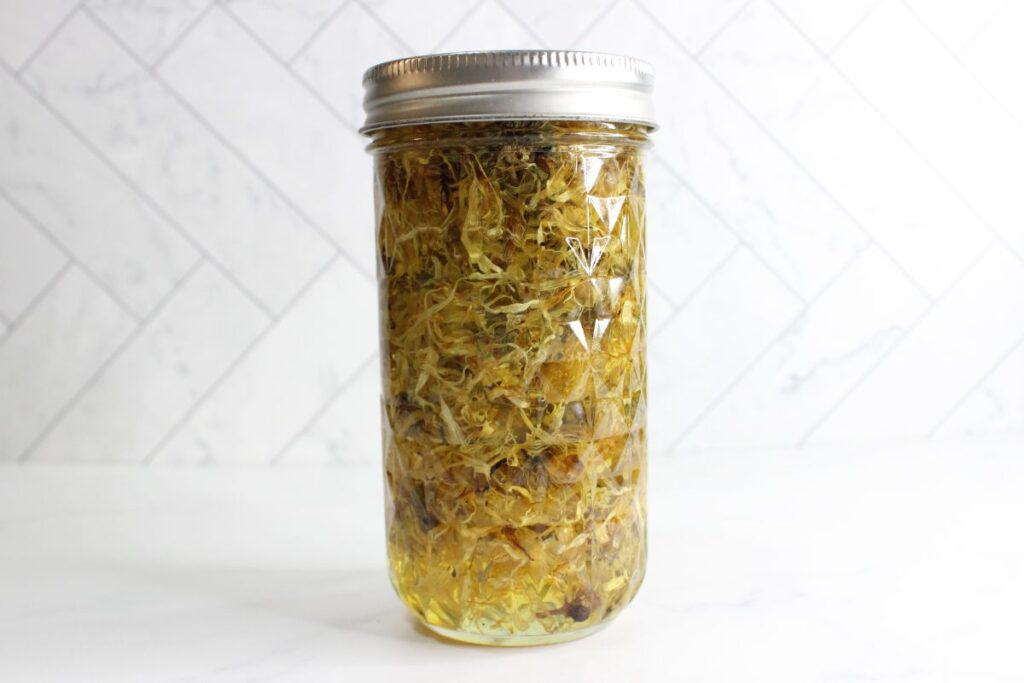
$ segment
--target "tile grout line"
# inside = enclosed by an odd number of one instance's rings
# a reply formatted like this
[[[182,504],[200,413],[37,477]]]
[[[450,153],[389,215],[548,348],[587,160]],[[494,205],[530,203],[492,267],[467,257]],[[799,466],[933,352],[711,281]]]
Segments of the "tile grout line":
[[[321,22],[292,55],[285,62],[289,68],[293,68],[294,63],[306,53],[328,27],[332,25],[346,8],[353,4],[353,0],[343,0],[335,9],[330,12],[323,22]]]
[[[965,52],[975,43],[977,39],[985,33],[994,22],[997,17],[1013,4],[1013,0],[1005,0],[982,24],[964,43],[956,53],[959,55]]]
[[[1012,253],[1020,259],[1022,257],[1009,246],[998,232],[988,226],[992,233],[992,241],[979,252],[971,263],[960,274],[955,277],[937,297],[929,295],[902,267],[898,262],[875,242],[872,236],[865,230],[861,228],[862,231],[867,238],[870,244],[859,248],[851,261],[843,266],[830,278],[829,282],[825,285],[825,289],[830,288],[841,277],[869,246],[874,246],[887,256],[900,270],[903,274],[909,278],[911,283],[917,286],[920,292],[926,296],[931,303],[920,317],[901,335],[897,337],[890,349],[883,354],[877,363],[872,365],[861,377],[857,379],[853,389],[842,397],[839,402],[833,405],[825,416],[811,431],[806,434],[804,438],[800,443],[801,447],[807,441],[819,427],[826,422],[856,390],[894,350],[904,342],[905,338],[917,328],[943,298],[965,278],[969,271],[973,269],[985,254],[989,252],[995,243],[1001,243]],[[693,298],[714,278],[741,249],[746,248],[764,265],[793,293],[803,302],[805,306],[804,311],[797,315],[796,318],[787,325],[787,329],[791,328],[795,320],[806,314],[808,307],[819,297],[822,292],[818,292],[808,302],[773,269],[767,263],[756,250],[751,247],[735,229],[723,220],[721,216],[714,212],[715,217],[732,233],[737,242],[730,250],[727,256],[717,265],[712,270],[707,277],[703,278],[694,290],[686,296],[683,303],[677,305],[673,304],[673,311],[659,327],[660,329],[664,329],[671,320],[675,319],[679,312],[692,303]],[[205,262],[207,255],[203,250],[198,250],[200,251],[198,260],[189,269],[173,286],[171,290],[165,294],[151,311],[142,317],[132,311],[118,299],[114,299],[120,306],[139,323],[139,326],[133,331],[127,337],[114,351],[114,356],[119,356],[123,350],[121,346],[130,346],[132,342],[142,328],[151,321],[151,317],[155,315],[166,303],[171,296],[176,293],[183,283],[184,280],[188,278]],[[33,62],[46,50],[63,28],[71,19],[74,15],[76,11],[81,11],[101,25],[102,23],[83,2],[78,4],[50,33],[41,45],[34,50],[31,56],[22,67],[16,70],[10,67],[15,79],[23,84],[26,89],[33,91],[24,81],[21,75],[25,69],[30,68]],[[321,415],[330,407],[330,403],[337,398],[337,396],[344,392],[358,373],[363,371],[368,363],[375,357],[375,354],[362,362],[356,372],[350,377],[343,381],[342,386],[338,388],[332,398],[319,408],[317,410],[304,427],[289,440],[285,447],[272,458],[271,464],[277,464],[277,461],[284,457],[297,440],[303,435],[316,420]],[[177,48],[180,44],[184,42],[184,38],[197,26],[201,23],[201,19],[210,13],[216,2],[210,2],[188,26],[185,30],[183,34],[179,35],[167,50],[154,62],[152,66],[147,66],[154,78],[176,98],[185,99],[152,71]],[[47,282],[41,294],[47,295],[65,274],[72,268],[76,266],[80,268],[90,279],[99,284],[96,276],[83,266],[66,247],[64,247],[46,232],[44,232],[47,236],[64,255],[67,259],[54,276]],[[929,436],[937,432],[948,419],[953,416],[962,403],[969,399],[972,393],[986,381],[1012,353],[1024,343],[1024,338],[1022,338],[984,375],[968,393],[961,397],[950,411],[933,429]],[[749,0],[726,22],[726,24],[715,32],[715,35],[702,46],[698,52],[691,55],[694,60],[699,62],[699,57],[733,22],[753,1]],[[320,27],[318,27],[309,41],[310,45],[321,31],[325,30],[326,26],[334,21],[337,14],[344,8],[354,3],[370,12],[360,0],[345,0]],[[673,442],[666,452],[668,454],[672,453],[677,447],[679,442],[706,416],[705,412],[713,411],[716,406],[710,404],[699,415],[696,422],[685,432]],[[673,176],[675,176],[685,188],[692,192],[705,206],[710,212],[714,210],[707,201],[697,193],[695,189],[686,182],[682,175],[679,175],[674,168],[668,167]],[[276,319],[284,315],[286,311],[276,314],[268,309],[264,309],[264,312],[271,317],[271,322],[266,328],[258,333],[257,336],[250,345],[256,344],[269,330],[276,323]],[[876,3],[857,23],[843,38],[833,49],[833,51],[839,47],[861,25],[880,3]],[[447,40],[469,19],[470,15],[477,11],[483,4],[483,0],[476,4],[459,23],[454,29],[447,34],[445,40]],[[332,258],[322,269],[312,276],[311,280],[304,285],[297,297],[301,295],[308,290],[313,281],[318,280],[327,268],[336,259]],[[214,132],[214,128],[208,122],[189,107],[186,107],[199,121],[211,131],[217,139],[227,146],[218,133]],[[291,61],[300,57],[307,48],[304,44],[302,49],[292,57],[292,59],[285,63],[286,71],[293,72],[293,76],[298,80],[304,83],[306,82],[297,75],[295,75],[291,66]],[[724,400],[728,394],[742,379],[750,370],[745,368],[733,383],[732,381],[729,386],[722,395],[721,400]],[[30,448],[38,447],[35,441],[43,442],[51,431],[59,425],[55,424],[44,429],[45,433],[35,438]],[[778,337],[769,342],[767,346],[759,352],[757,362],[773,347],[778,343]],[[504,8],[506,12],[510,13],[517,21],[522,22],[507,6],[503,0],[496,0],[498,4]],[[242,353],[242,355],[233,362],[229,371],[228,375],[240,361],[243,356],[247,355],[250,350],[248,346]],[[16,317],[16,321],[21,318],[25,312],[30,312],[35,306],[37,302],[35,297],[23,313]],[[996,15],[1003,11],[1010,3],[1006,3],[997,10],[990,19],[986,22],[986,26],[992,22]],[[599,23],[600,19],[596,19],[585,31],[580,40],[592,31],[595,26]],[[819,47],[815,46],[811,43],[817,51],[825,56],[825,60],[831,64],[831,52],[827,53],[823,52]],[[602,14],[607,15],[611,10],[619,4],[618,0],[613,0]],[[706,73],[725,91],[728,92],[723,84],[711,75],[710,71],[705,69]],[[250,165],[232,146],[227,147],[248,166]],[[880,110],[875,109],[877,114],[899,133],[899,130],[882,115]],[[242,25],[240,20],[236,17],[233,12],[227,9],[222,9],[225,13],[234,18],[236,22]],[[57,419],[62,420],[65,413],[70,411],[73,406],[68,406],[66,412],[63,408]],[[105,367],[113,363],[116,358],[112,359],[107,359],[101,367],[101,371]],[[754,118],[752,114],[739,104],[738,98],[734,98],[738,106],[752,118]],[[863,94],[850,80],[850,84],[867,103],[867,101]],[[938,173],[937,169],[931,166],[919,151],[914,149],[926,162],[933,171]],[[5,338],[0,338],[0,346],[14,329],[13,325],[12,328],[8,330]],[[147,457],[147,462],[160,453],[152,451]],[[774,2],[770,2],[773,9],[781,14],[782,13]],[[283,196],[279,190],[268,181],[265,181],[270,187]],[[294,299],[288,302],[286,309],[290,309],[297,299]],[[769,135],[781,149],[783,145],[773,137]],[[163,445],[170,441],[174,434],[169,434]],[[978,213],[976,217],[986,225],[988,225]],[[71,401],[77,401],[80,397],[76,394]],[[217,264],[211,260],[210,265],[217,268]],[[950,49],[939,41],[943,48],[948,51]],[[976,79],[976,76],[964,67],[962,67]],[[107,294],[112,296],[105,286],[103,289]],[[933,36],[938,41],[938,37],[925,27]],[[341,255],[350,258],[342,249]],[[264,49],[270,50],[269,46],[263,44]],[[247,31],[251,37],[255,35],[251,31]],[[24,213],[23,209],[16,205],[19,211]],[[331,239],[330,243],[340,249]],[[810,172],[804,168],[806,174],[810,176]],[[806,36],[803,37],[810,43],[810,39]],[[87,391],[87,387],[80,390],[81,392]],[[966,202],[965,198],[959,197],[962,201]],[[313,228],[320,234],[319,228]],[[915,11],[914,16],[920,21]],[[110,32],[109,28],[104,25],[105,29]],[[909,140],[903,139],[909,145]],[[205,400],[205,395],[199,400]],[[847,81],[849,78],[842,74]],[[37,294],[40,300],[46,296],[41,297]],[[838,67],[833,66],[838,72]],[[995,100],[994,96],[990,93],[989,94]],[[811,178],[817,183],[816,178]],[[796,164],[802,168],[802,164]],[[133,190],[140,191],[133,187]],[[376,16],[372,15],[376,21]],[[135,57],[134,52],[131,57]],[[734,97],[730,92],[730,97]],[[972,208],[969,204],[967,208]],[[226,375],[221,377],[226,379]],[[90,376],[90,380],[95,379]],[[854,218],[855,223],[859,224]],[[826,193],[826,196],[832,197]],[[1001,105],[997,100],[996,103]],[[636,4],[640,4],[638,0]],[[35,220],[31,221],[35,224]],[[951,186],[951,189],[956,189]],[[957,59],[958,63],[961,61]]]
[[[700,193],[675,169],[666,163],[662,162],[670,174],[687,190],[694,195],[698,202],[724,226],[741,245],[747,247],[756,260],[778,280],[782,286],[801,302],[806,304],[807,300],[805,296],[797,290],[795,286],[779,273],[777,269],[755,248],[743,234],[722,216],[715,206]]]
[[[274,61],[287,72],[292,79],[321,105],[328,114],[344,127],[354,133],[358,134],[358,127],[349,122],[322,94],[317,91],[303,78],[258,35],[227,6],[222,0],[218,0],[217,5],[219,10],[255,43]]]
[[[181,288],[199,269],[205,261],[200,255],[196,260],[160,300],[114,349],[108,357],[101,363],[72,396],[49,421],[16,459],[23,464],[29,460],[35,451],[62,422],[69,413],[98,381],[104,376],[106,372],[122,355],[175,296]]]
[[[407,55],[413,55],[417,51],[412,47],[384,21],[367,5],[361,0],[352,0],[356,4],[386,32],[406,51]]]
[[[569,47],[573,47],[577,46],[590,35],[600,22],[612,12],[614,8],[620,4],[620,0],[611,0],[605,7],[595,14],[593,18],[580,35],[579,35],[569,43]]]
[[[819,53],[825,55],[828,59],[842,47],[862,26],[868,19],[886,0],[876,0],[834,44],[827,52],[820,46],[816,44],[814,46]],[[805,40],[811,42],[809,36],[805,36]],[[772,10],[779,11],[775,6]]]
[[[668,302],[670,311],[670,316],[676,309],[676,304],[668,294],[668,290],[659,285],[652,280],[648,280],[647,285],[648,295],[651,291],[657,296]],[[651,296],[647,296],[648,303]]]
[[[906,1],[902,0],[901,4],[911,15],[921,27],[943,51],[947,53],[954,61],[1006,116],[1011,120],[1024,132],[1024,122],[1002,102],[961,58],[958,54],[949,47],[927,24],[923,19]]]
[[[253,293],[229,270],[217,259],[212,256],[205,247],[151,197],[138,186],[135,181],[104,153],[61,112],[40,93],[30,86],[24,78],[16,76],[17,82],[59,122],[105,166],[110,170],[152,211],[174,232],[178,234],[192,249],[205,258],[231,282],[255,305],[268,316],[273,316],[272,310]]]
[[[98,17],[94,15],[87,9],[83,9],[83,13],[90,17],[124,52],[142,68],[187,111],[221,144],[239,161],[274,192],[291,210],[355,269],[372,282],[376,282],[375,277],[369,273],[361,263],[351,255],[286,193],[257,166],[242,153],[240,149],[236,146],[209,121],[175,88],[154,69],[148,66],[142,58],[131,50],[115,32]]]
[[[716,29],[708,39],[698,49],[693,52],[693,57],[698,60],[708,48],[717,41],[717,39],[725,33],[741,15],[743,15],[749,7],[753,4],[754,0],[746,0],[736,9],[720,27]]]
[[[650,289],[655,291],[660,296],[672,304],[672,308],[675,308],[676,304],[672,300],[671,296],[667,292],[667,290],[659,285],[653,280],[648,279],[647,285]]]
[[[67,14],[49,31],[40,44],[36,46],[29,55],[14,72],[16,78],[26,71],[38,57],[50,44],[63,29],[72,19],[84,3],[84,0],[75,3],[75,4]]]
[[[433,47],[431,51],[434,52],[438,51],[441,46],[456,34],[461,27],[466,24],[469,19],[480,10],[487,0],[479,0],[451,27]]]
[[[311,415],[300,428],[269,461],[269,465],[277,466],[294,445],[333,404],[336,400],[354,384],[362,373],[379,356],[375,350],[367,358],[360,362],[354,371],[347,377],[342,382]]]
[[[686,47],[672,34],[665,31],[667,35],[721,91],[793,164],[840,212],[850,220],[854,227],[882,253],[908,280],[914,287],[930,300],[935,297],[908,272],[904,265],[894,258],[890,252],[876,240],[860,221],[810,170],[749,108],[730,90],[721,81],[703,62],[693,56]],[[633,0],[656,24],[658,19],[638,0]]]
[[[547,48],[546,42],[535,32],[531,26],[509,7],[505,0],[495,0],[495,3],[519,25],[536,43],[539,48]]]
[[[171,42],[151,63],[146,64],[146,67],[151,70],[156,70],[185,40],[202,22],[211,11],[216,3],[216,0],[208,0],[207,4]],[[86,14],[96,23],[106,27],[106,23],[99,18],[92,10],[83,5],[83,12]],[[145,63],[140,56],[139,61]],[[108,32],[113,33],[112,29]],[[125,45],[124,49],[128,50]]]
[[[909,138],[900,128],[896,126],[874,101],[867,97],[866,93],[826,54],[821,51],[792,19],[780,9],[774,0],[766,0],[784,21],[792,27],[807,43],[857,95],[907,146],[935,175],[972,215],[1020,262],[1024,265],[1024,256],[1013,247],[1000,232],[996,230],[992,225],[948,178]]]
[[[335,254],[314,275],[278,313],[267,324],[260,332],[255,335],[241,352],[190,406],[186,411],[158,441],[142,460],[143,464],[151,464],[163,449],[234,372],[242,363],[294,307],[332,267],[337,261],[341,254]]]
[[[798,448],[803,447],[812,437],[846,402],[902,344],[931,314],[949,293],[953,291],[980,263],[997,242],[993,238],[953,280],[912,324],[899,337],[888,350],[881,355],[829,409],[817,420],[813,424],[796,444]]]
[[[4,186],[0,185],[0,195],[19,213],[36,228],[38,232],[42,235],[72,264],[76,265],[86,276],[89,280],[99,288],[127,315],[137,322],[143,317],[124,301],[113,289],[109,284],[105,282],[79,259],[68,246],[19,202]]]
[[[684,310],[690,305],[693,301],[725,268],[739,253],[744,248],[751,251],[749,247],[741,242],[737,242],[729,251],[697,284],[684,298],[679,304],[673,303],[673,310],[656,330],[650,330],[649,339],[653,339],[658,335]]]
[[[670,291],[653,281],[649,281],[649,285],[671,304],[671,311],[662,324],[654,328],[649,328],[649,339],[654,339],[680,311],[690,304],[697,294],[709,281],[710,276],[721,270],[729,259],[736,255],[740,247],[746,247],[753,253],[752,249],[727,225],[718,216],[711,214],[716,221],[722,224],[722,229],[729,234],[733,242],[727,252],[711,270],[683,298],[678,304],[673,299],[667,292]],[[679,187],[673,187],[671,191],[676,192],[681,189],[690,192],[706,210],[706,204],[696,192],[688,187],[665,161],[651,153],[652,160],[658,164],[675,180]]]
[[[1000,368],[1016,351],[1024,347],[1024,334],[1017,341],[1013,343],[1007,351],[999,357],[992,367],[981,376],[968,390],[961,398],[957,400],[928,433],[927,438],[933,439],[939,431],[957,412]]]
[[[68,271],[77,264],[71,259],[66,259],[62,265],[46,282],[43,286],[32,298],[19,315],[9,322],[9,326],[5,334],[0,340],[0,347],[2,347],[8,340],[12,338],[14,333],[36,308],[52,291]]]
[[[855,253],[804,305],[802,310],[798,313],[775,335],[767,343],[755,356],[696,416],[676,438],[668,446],[666,453],[670,453],[706,419],[761,362],[781,340],[788,336],[807,315],[816,303],[820,301],[867,252],[874,246],[867,244],[858,249]]]

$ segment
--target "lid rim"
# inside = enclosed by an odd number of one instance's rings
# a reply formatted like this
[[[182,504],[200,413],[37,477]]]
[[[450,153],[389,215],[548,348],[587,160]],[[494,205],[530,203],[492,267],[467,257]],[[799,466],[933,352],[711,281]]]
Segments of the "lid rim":
[[[611,122],[636,123],[656,128],[653,107],[653,70],[648,63],[632,57],[599,52],[541,50],[509,50],[423,55],[388,61],[370,67],[364,75],[366,121],[359,131],[365,134],[382,128],[436,122],[531,119],[604,120]]]
[[[364,85],[373,82],[415,73],[434,72],[466,68],[481,68],[500,69],[512,67],[541,68],[575,67],[624,68],[635,71],[639,75],[653,79],[654,70],[650,63],[635,57],[614,53],[595,51],[551,50],[523,49],[518,50],[468,51],[417,55],[385,61],[369,67],[363,74],[362,81]]]

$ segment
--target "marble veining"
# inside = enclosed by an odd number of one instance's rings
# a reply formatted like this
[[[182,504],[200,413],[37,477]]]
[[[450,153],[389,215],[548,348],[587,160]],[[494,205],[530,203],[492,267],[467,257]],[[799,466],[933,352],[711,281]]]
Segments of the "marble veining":
[[[278,468],[0,467],[0,679],[22,681],[313,681],[476,680],[486,670],[489,680],[694,681],[717,683],[748,681],[939,683],[991,683],[1024,679],[1019,647],[1024,549],[1017,523],[1024,513],[1021,439],[939,445],[724,452],[661,459],[653,470],[650,495],[650,561],[644,584],[633,603],[600,633],[570,644],[513,652],[447,644],[419,630],[393,593],[385,572],[381,475],[377,464]]]
[[[656,68],[659,118],[648,176],[652,457],[821,443],[975,440],[1024,434],[1024,204],[1016,187],[1024,157],[1024,87],[1019,76],[1024,11],[1014,2],[671,0],[447,0],[435,4],[388,0],[85,0],[11,0],[0,5],[0,414],[18,417],[0,422],[0,461],[301,465],[375,462],[379,456],[371,171],[360,126],[361,70],[378,60],[432,50],[543,46],[629,53],[649,60]]]

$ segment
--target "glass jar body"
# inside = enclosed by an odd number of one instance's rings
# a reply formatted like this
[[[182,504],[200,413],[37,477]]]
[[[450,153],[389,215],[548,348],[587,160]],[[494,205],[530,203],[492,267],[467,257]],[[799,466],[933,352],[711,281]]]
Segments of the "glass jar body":
[[[384,129],[373,134],[382,371],[382,414],[389,572],[398,595],[430,629],[463,641],[503,645],[555,642],[588,634],[616,615],[634,596],[642,580],[646,558],[646,461],[645,220],[643,162],[648,130],[640,126],[587,122],[536,121],[434,124]]]

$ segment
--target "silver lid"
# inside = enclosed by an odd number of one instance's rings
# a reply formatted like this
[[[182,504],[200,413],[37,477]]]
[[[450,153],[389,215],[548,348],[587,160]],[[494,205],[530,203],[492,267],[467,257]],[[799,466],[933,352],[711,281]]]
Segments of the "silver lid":
[[[361,133],[402,125],[451,121],[540,119],[596,120],[640,124],[655,127],[652,96],[653,74],[648,63],[629,57],[593,52],[541,50],[511,50],[455,53],[419,56],[382,63],[371,68],[364,75],[366,121]]]

